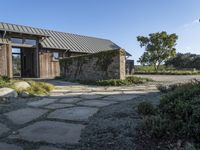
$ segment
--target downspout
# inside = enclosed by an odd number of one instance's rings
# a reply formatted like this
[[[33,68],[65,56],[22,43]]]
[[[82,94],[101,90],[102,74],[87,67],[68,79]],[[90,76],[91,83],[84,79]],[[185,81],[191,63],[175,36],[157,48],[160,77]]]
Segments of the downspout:
[[[6,33],[6,29],[3,34],[3,37],[2,38],[4,39],[6,35],[7,31]]]

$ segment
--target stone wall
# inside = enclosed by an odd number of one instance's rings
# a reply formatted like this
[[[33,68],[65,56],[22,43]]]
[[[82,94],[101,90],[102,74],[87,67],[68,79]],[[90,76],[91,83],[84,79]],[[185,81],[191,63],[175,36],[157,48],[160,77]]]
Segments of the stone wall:
[[[89,54],[85,55],[72,57],[63,59],[60,60],[60,62],[61,76],[62,76],[70,80],[96,80],[117,79],[125,79],[125,51],[121,49],[119,50],[106,51],[93,54]]]

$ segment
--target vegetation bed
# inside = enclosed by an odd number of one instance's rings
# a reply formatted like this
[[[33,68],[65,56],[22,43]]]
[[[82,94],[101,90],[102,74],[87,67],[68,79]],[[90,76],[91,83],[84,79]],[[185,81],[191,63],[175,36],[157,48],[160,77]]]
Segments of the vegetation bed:
[[[64,80],[73,82],[77,82],[85,85],[90,85],[105,86],[123,86],[130,85],[139,84],[143,84],[148,82],[152,82],[153,80],[149,78],[145,78],[133,76],[129,76],[128,78],[127,76],[125,80],[116,79],[104,80],[99,80],[95,81],[91,80],[72,80],[64,79]]]
[[[54,86],[50,84],[43,82],[36,81],[30,80],[22,80],[18,79],[14,80],[15,79],[10,79],[4,76],[0,76],[0,88],[6,87],[11,88],[15,90],[16,90],[17,93],[27,92],[29,95],[36,96],[48,95],[51,90],[53,90]],[[21,81],[25,81],[31,86],[28,88],[23,90],[21,89],[17,89],[14,85],[14,83],[19,82]]]
[[[143,120],[139,127],[138,134],[137,136],[141,145],[145,146],[146,145],[154,145],[156,149],[156,147],[162,147],[162,149],[181,149],[185,150],[190,149],[200,149],[200,144],[199,146],[200,140],[200,82],[197,81],[189,83],[172,85],[165,87],[160,86],[159,89],[164,93],[161,97],[159,106],[153,109],[150,104],[147,105],[141,104],[137,107],[140,114],[142,114]]]

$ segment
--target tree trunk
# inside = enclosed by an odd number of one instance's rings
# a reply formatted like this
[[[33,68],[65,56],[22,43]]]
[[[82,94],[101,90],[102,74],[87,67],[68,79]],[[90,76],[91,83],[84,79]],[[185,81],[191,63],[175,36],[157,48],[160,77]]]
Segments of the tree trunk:
[[[154,69],[157,73],[158,69],[156,63],[154,65]]]
[[[160,66],[161,62],[159,62],[157,66],[157,72]]]

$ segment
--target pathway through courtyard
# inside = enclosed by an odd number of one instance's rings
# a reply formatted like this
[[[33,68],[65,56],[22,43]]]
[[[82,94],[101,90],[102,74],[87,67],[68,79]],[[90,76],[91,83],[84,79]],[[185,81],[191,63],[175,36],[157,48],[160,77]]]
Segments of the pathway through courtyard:
[[[64,82],[56,80],[51,80],[53,81],[48,81],[56,86],[55,90],[53,90],[50,96],[46,97],[42,97],[31,100],[21,100],[22,106],[16,108],[13,105],[13,109],[9,109],[0,115],[0,138],[0,150],[24,150],[28,149],[32,150],[53,150],[72,149],[76,147],[79,143],[81,132],[87,125],[89,117],[93,116],[100,108],[121,103],[128,100],[133,100],[137,97],[143,94],[156,91],[156,85],[145,85],[129,87],[104,87],[86,86],[68,82]],[[6,103],[0,105],[0,106],[5,108],[7,104],[8,106],[10,103]],[[20,99],[16,100],[20,102]]]
[[[78,148],[81,132],[87,125],[90,117],[97,113],[101,108],[118,104],[128,101],[133,101],[140,96],[146,94],[153,92],[157,92],[156,85],[161,83],[168,84],[187,81],[195,78],[199,80],[200,76],[177,76],[143,75],[146,77],[150,77],[157,81],[149,84],[133,86],[115,87],[102,87],[81,85],[76,83],[65,82],[57,80],[52,80],[46,81],[55,85],[55,90],[52,91],[50,96],[46,97],[39,97],[22,99],[22,98],[11,99],[0,103],[0,150],[55,150],[74,149]]]

